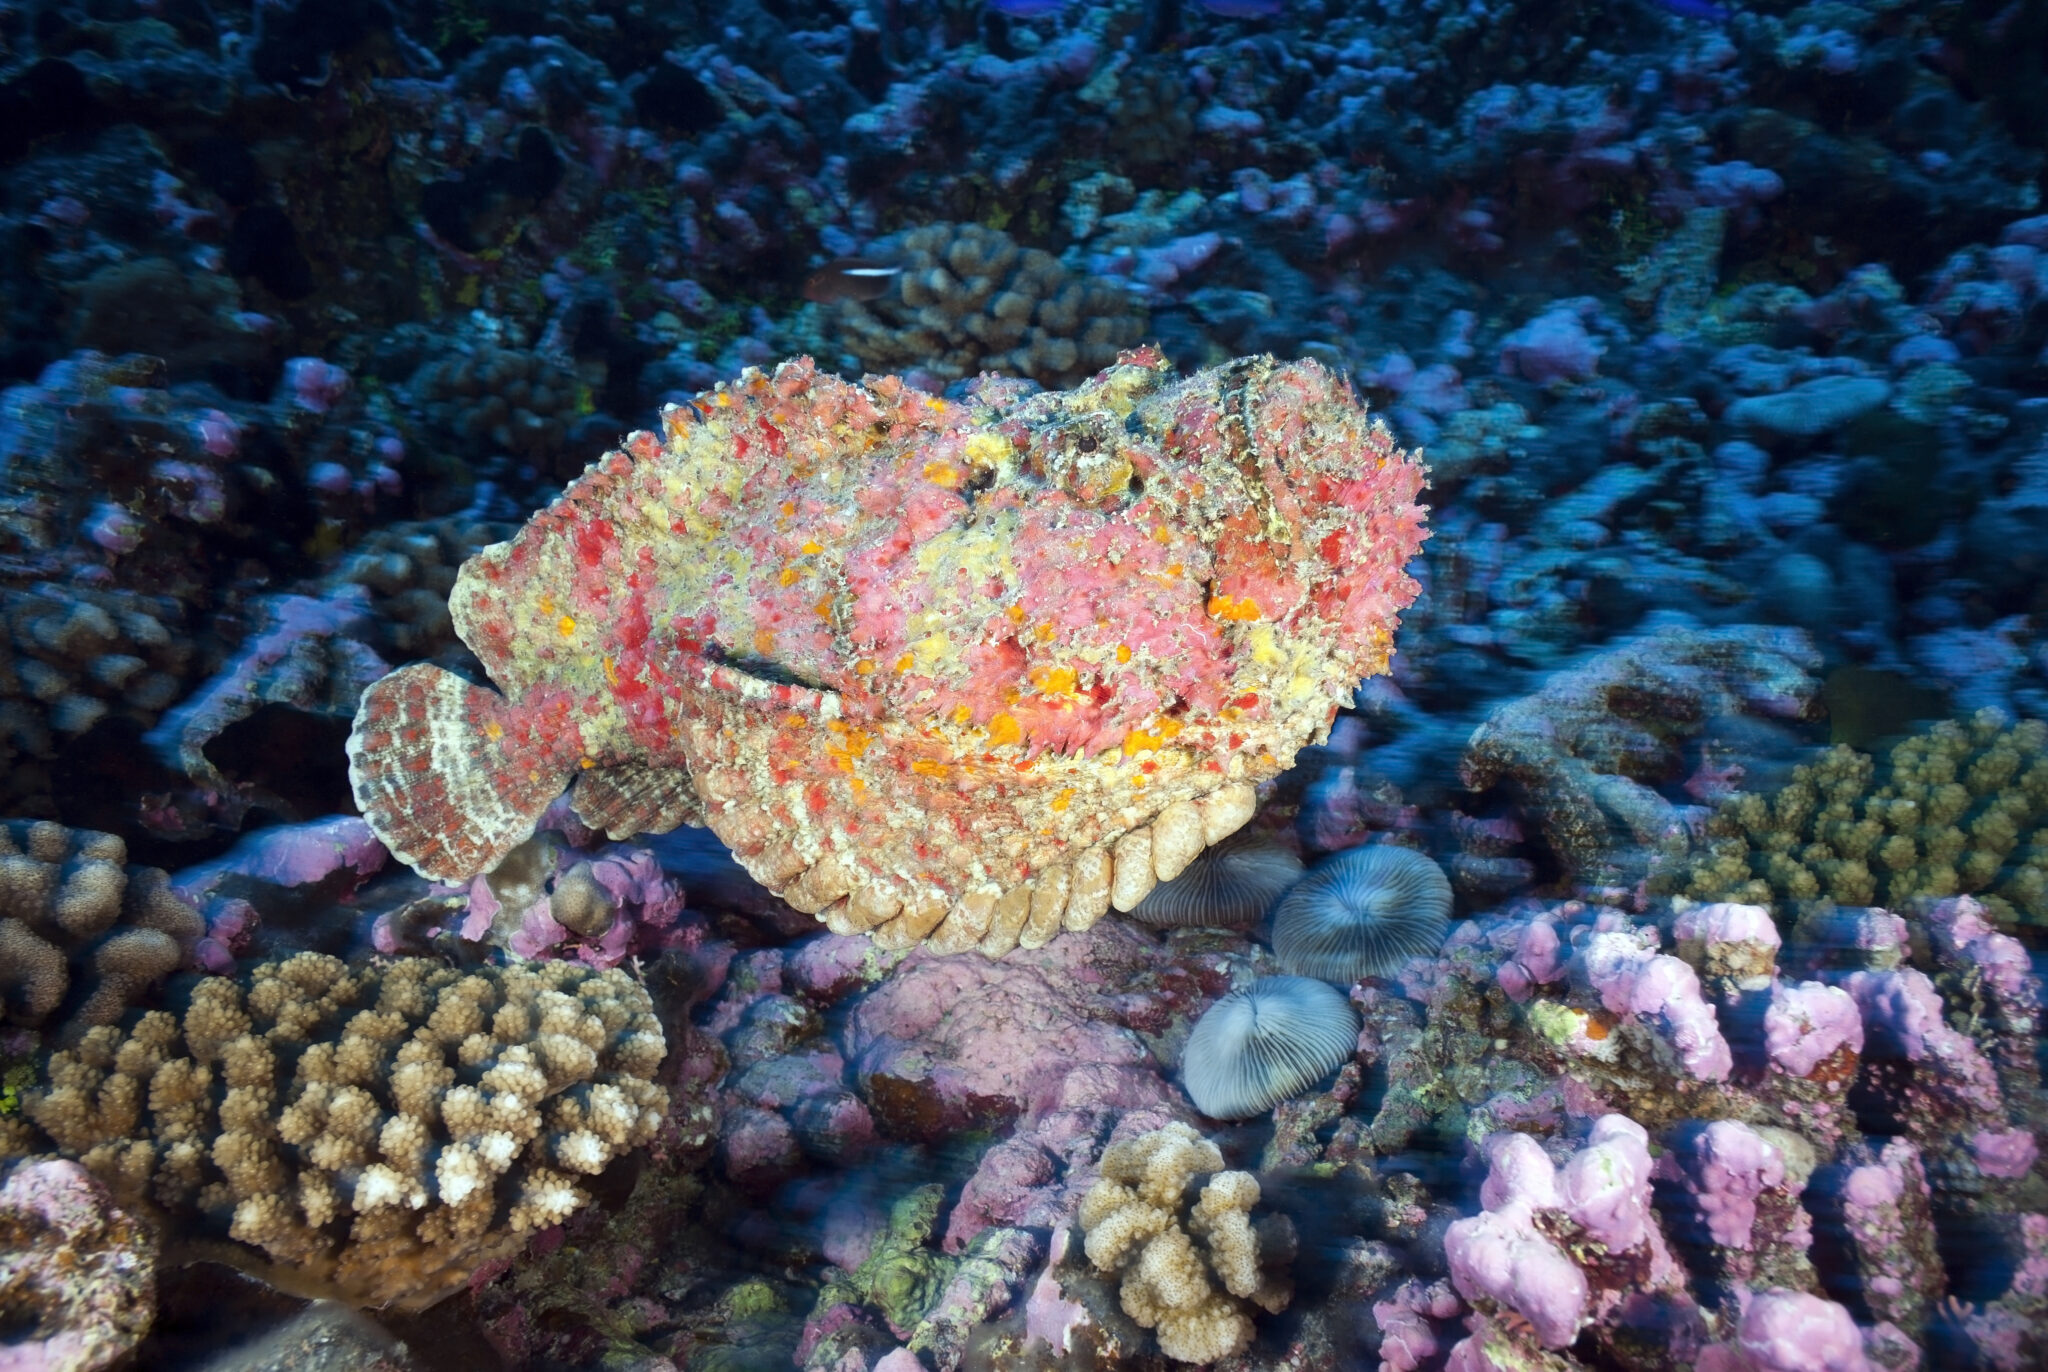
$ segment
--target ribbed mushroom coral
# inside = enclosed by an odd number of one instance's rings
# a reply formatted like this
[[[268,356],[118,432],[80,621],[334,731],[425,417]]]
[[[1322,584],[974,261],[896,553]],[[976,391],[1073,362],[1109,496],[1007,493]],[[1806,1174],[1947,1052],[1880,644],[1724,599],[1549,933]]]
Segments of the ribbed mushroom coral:
[[[1176,878],[1161,882],[1127,914],[1134,922],[1163,927],[1237,927],[1256,923],[1303,874],[1303,866],[1295,855],[1261,830],[1246,827],[1201,852]]]
[[[1135,1322],[1156,1332],[1163,1353],[1181,1362],[1206,1363],[1244,1351],[1253,1336],[1253,1305],[1274,1314],[1288,1306],[1293,1288],[1283,1269],[1294,1258],[1294,1234],[1284,1217],[1270,1216],[1254,1225],[1249,1215],[1261,1198],[1259,1183],[1247,1172],[1223,1171],[1221,1151],[1186,1124],[1174,1122],[1162,1129],[1111,1145],[1103,1154],[1100,1177],[1084,1198],[1078,1215],[1088,1259],[1100,1273],[1121,1273],[1121,1305]],[[1185,1202],[1192,1183],[1204,1173],[1211,1173],[1191,1208]]]
[[[1325,860],[1289,891],[1275,912],[1272,942],[1283,970],[1349,986],[1362,978],[1391,972],[1412,956],[1436,953],[1448,930],[1453,894],[1447,878],[1433,860],[1410,849],[1391,845],[1372,845],[1345,850]]]
[[[200,1237],[232,1240],[220,1250],[286,1286],[340,1294],[361,1304],[424,1308],[462,1284],[485,1261],[514,1252],[532,1232],[573,1215],[588,1199],[576,1182],[650,1139],[668,1105],[666,1092],[650,1080],[667,1049],[646,992],[626,974],[561,962],[460,972],[420,958],[353,970],[334,957],[308,953],[252,968],[245,983],[215,976],[199,981],[181,1015],[151,1010],[128,1030],[99,1025],[48,1061],[48,1088],[30,1097],[26,1112],[58,1151],[80,1161],[126,1203],[147,1204]]]
[[[1297,1094],[1351,1058],[1356,1047],[1359,1019],[1346,996],[1325,982],[1303,977],[1268,977],[1221,997],[1197,1022],[1183,1050],[1182,1078],[1190,1098],[1204,1114],[1216,1119],[1248,1119]]]

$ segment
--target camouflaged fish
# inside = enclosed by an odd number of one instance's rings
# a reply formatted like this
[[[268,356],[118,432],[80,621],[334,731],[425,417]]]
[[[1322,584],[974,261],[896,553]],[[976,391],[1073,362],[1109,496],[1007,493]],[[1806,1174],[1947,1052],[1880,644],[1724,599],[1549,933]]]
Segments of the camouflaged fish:
[[[997,955],[1129,907],[1251,816],[1255,784],[1285,769],[1367,676],[1387,670],[1398,614],[1418,592],[1403,568],[1424,540],[1423,470],[1319,363],[1243,359],[1179,380],[1155,350],[1142,349],[1067,393],[987,377],[965,401],[940,400],[886,376],[851,385],[799,358],[664,410],[661,434],[634,433],[509,541],[485,549],[462,566],[450,612],[497,689],[423,663],[399,670],[366,691],[348,747],[356,799],[394,854],[428,877],[458,881],[493,868],[570,783],[576,813],[613,837],[707,823],[758,880],[836,931]]]

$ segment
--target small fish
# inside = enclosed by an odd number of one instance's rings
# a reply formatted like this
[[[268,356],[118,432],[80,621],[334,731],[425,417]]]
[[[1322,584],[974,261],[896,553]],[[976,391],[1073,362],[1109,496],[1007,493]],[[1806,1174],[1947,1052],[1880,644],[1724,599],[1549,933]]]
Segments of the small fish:
[[[1011,18],[1030,19],[1044,17],[1057,13],[1066,8],[1071,0],[986,0],[987,8]]]
[[[1243,19],[1268,18],[1280,14],[1286,7],[1286,0],[1200,0],[1201,7],[1211,13],[1222,17]]]
[[[831,303],[844,300],[865,301],[877,299],[888,292],[901,274],[901,267],[853,257],[834,259],[812,273],[805,281],[802,292],[805,299],[817,303]]]

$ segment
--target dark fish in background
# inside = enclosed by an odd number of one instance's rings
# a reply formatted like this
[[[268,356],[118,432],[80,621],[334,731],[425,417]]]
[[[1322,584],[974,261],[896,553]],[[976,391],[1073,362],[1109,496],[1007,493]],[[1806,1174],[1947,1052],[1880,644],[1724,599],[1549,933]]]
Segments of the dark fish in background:
[[[809,276],[801,291],[805,299],[817,303],[831,303],[844,300],[865,301],[876,299],[893,289],[902,267],[849,256],[828,262]]]

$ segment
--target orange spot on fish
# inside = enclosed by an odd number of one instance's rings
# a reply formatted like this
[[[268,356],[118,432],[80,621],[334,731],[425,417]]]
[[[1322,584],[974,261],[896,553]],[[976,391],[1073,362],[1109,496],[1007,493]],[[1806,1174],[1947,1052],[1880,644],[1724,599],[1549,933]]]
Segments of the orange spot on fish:
[[[1211,617],[1234,622],[1251,622],[1259,620],[1263,614],[1256,601],[1250,596],[1235,598],[1225,595],[1217,595],[1208,602],[1207,611]]]

